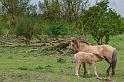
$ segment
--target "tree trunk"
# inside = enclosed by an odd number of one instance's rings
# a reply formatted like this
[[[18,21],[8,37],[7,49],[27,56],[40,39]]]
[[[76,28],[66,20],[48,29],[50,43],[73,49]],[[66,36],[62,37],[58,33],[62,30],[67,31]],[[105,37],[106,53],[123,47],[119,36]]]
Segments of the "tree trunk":
[[[30,45],[30,42],[31,38],[30,37],[26,37],[26,44]]]
[[[110,39],[108,33],[105,37],[105,42],[107,45]]]

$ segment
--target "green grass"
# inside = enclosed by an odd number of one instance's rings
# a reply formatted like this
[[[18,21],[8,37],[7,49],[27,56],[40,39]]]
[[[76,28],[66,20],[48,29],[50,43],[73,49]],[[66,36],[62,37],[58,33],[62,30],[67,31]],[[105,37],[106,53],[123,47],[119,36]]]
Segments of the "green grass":
[[[84,78],[82,77],[83,69],[81,69],[81,77],[79,77],[79,78],[74,75],[74,70],[75,64],[73,58],[73,56],[51,56],[50,54],[46,55],[45,56],[43,52],[42,54],[42,48],[38,47],[39,50],[35,52],[28,52],[29,50],[33,48],[34,47],[0,47],[0,82],[106,82],[97,80],[93,73],[93,70],[91,70],[91,73],[93,76],[89,78]],[[111,45],[117,48],[118,50],[118,61],[117,65],[116,74],[113,78],[114,81],[115,79],[115,82],[123,82],[124,76],[124,67],[123,69],[124,61],[124,35],[119,35],[121,36],[116,36],[112,37],[110,42],[108,43]],[[104,76],[106,75],[105,72],[108,66],[108,64],[104,61],[102,62],[98,62],[97,65],[97,70],[99,74],[99,75]],[[87,68],[91,69],[91,67],[89,67]]]

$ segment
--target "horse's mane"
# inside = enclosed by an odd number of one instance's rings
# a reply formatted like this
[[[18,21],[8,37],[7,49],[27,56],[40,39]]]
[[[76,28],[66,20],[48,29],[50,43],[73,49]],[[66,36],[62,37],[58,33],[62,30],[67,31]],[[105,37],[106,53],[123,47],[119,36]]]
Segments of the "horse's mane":
[[[90,45],[88,42],[84,41],[80,41],[78,42],[84,43],[88,45]]]
[[[78,45],[78,41],[80,43],[84,43],[88,45],[91,45],[87,42],[82,40],[72,40],[72,42]]]

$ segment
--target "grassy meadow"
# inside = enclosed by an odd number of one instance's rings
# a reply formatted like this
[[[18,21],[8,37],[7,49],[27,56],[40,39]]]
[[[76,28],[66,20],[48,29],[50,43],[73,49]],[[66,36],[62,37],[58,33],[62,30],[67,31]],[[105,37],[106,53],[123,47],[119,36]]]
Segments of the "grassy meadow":
[[[81,74],[80,72],[81,77],[77,78],[74,74],[75,62],[74,64],[73,56],[69,55],[65,55],[63,56],[46,54],[43,52],[43,48],[41,47],[37,47],[39,51],[35,51],[31,52],[29,50],[35,47],[0,47],[0,82],[107,82],[105,81],[101,81],[96,79],[96,77],[95,77],[92,69],[89,67],[87,68],[92,70],[91,71],[92,77],[88,78],[84,78],[82,77],[83,71],[83,69],[81,69]],[[124,35],[118,35],[120,36],[116,36],[112,37],[110,42],[108,43],[111,45],[117,48],[118,52],[118,59],[116,71],[116,75],[111,79],[115,80],[112,82],[123,82],[124,78]],[[104,61],[102,61],[97,63],[97,71],[100,76],[105,76],[106,70],[108,66],[108,64]]]

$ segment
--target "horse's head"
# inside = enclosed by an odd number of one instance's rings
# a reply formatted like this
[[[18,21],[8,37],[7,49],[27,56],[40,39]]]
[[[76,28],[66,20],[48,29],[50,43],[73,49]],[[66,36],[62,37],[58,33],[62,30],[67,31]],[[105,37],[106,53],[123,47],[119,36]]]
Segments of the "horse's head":
[[[78,40],[70,40],[69,43],[69,47],[72,53],[77,53],[78,51]]]
[[[76,52],[75,53],[79,51],[87,51],[89,46],[89,43],[88,43],[84,41],[74,40],[70,40],[69,43],[70,49],[74,51],[72,52]]]
[[[88,46],[90,45],[88,43],[84,41],[74,40],[70,40],[69,42],[69,46],[72,52],[73,50],[73,53],[77,53],[79,51],[87,51],[88,49],[87,45]]]

